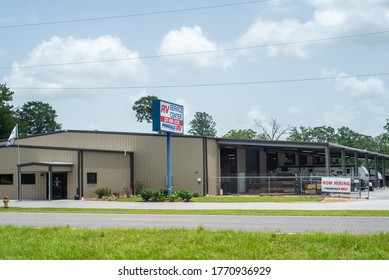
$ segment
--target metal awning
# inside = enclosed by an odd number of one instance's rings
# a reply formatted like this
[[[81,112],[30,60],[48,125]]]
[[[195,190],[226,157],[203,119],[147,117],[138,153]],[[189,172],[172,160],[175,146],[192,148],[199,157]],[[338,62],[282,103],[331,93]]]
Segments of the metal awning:
[[[51,161],[53,162],[47,161],[38,161],[36,162],[32,162],[22,163],[18,164],[19,167],[34,166],[44,166],[51,167],[55,166],[66,167],[70,167],[74,165],[72,162],[67,162]]]

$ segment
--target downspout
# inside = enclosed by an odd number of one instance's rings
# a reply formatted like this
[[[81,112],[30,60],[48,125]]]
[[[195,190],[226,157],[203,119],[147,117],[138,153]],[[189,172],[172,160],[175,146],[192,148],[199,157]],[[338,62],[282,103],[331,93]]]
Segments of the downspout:
[[[208,187],[209,189],[208,180],[208,158],[207,139],[205,136],[203,139],[203,177],[203,196],[204,196],[209,193]]]

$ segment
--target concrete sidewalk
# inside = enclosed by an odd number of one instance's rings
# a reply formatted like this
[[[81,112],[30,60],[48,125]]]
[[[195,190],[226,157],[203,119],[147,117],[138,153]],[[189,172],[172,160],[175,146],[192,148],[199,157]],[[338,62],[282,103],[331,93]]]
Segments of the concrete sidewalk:
[[[167,209],[190,210],[214,210],[221,209],[262,210],[273,210],[277,209],[284,210],[389,210],[389,189],[383,189],[370,192],[369,199],[350,199],[349,201],[335,202],[316,202],[312,203],[308,202],[294,203],[207,203],[191,202],[187,203],[181,202],[119,202],[99,201],[77,200],[61,200],[45,201],[27,200],[17,201],[13,200],[9,202],[9,207],[34,208],[88,208],[111,209]]]

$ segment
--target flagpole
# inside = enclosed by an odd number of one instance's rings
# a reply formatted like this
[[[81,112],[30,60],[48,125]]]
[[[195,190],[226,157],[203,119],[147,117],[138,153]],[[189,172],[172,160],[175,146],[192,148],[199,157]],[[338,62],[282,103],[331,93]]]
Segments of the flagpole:
[[[22,196],[21,179],[21,174],[20,157],[20,149],[19,138],[18,141],[17,147],[18,159],[18,166],[17,164],[18,168],[18,200],[20,201],[22,200]]]
[[[18,200],[21,200],[22,198],[21,179],[21,175],[20,156],[20,146],[19,141],[17,143],[17,161],[18,181],[18,192],[17,197],[18,195]],[[18,124],[16,124],[9,137],[7,142],[6,147],[14,147],[16,143],[16,141],[19,140],[19,135],[18,128]]]

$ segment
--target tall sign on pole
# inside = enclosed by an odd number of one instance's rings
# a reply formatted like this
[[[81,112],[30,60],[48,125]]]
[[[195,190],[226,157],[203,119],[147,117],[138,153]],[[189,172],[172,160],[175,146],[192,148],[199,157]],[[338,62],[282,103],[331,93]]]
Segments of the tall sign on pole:
[[[159,132],[166,133],[167,137],[167,183],[168,197],[170,200],[172,189],[172,179],[171,156],[171,134],[184,134],[184,106],[161,100],[154,100],[152,104],[152,115],[153,131]]]

